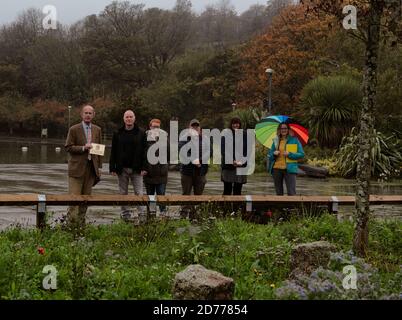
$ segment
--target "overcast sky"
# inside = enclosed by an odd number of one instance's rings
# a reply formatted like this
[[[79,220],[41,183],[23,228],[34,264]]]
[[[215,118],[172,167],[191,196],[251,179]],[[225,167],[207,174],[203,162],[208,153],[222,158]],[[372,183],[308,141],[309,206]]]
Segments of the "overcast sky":
[[[64,24],[70,24],[90,14],[96,14],[103,10],[104,7],[112,2],[112,0],[0,0],[0,24],[8,23],[13,21],[21,11],[33,7],[41,9],[46,5],[53,5],[56,7],[59,21]],[[172,9],[177,0],[130,0],[131,3],[142,3],[149,7],[158,7],[166,9]],[[266,4],[267,0],[231,0],[231,3],[235,6],[236,10],[240,13],[248,9],[252,4]],[[192,0],[193,10],[199,13],[203,11],[206,5],[216,3],[216,0]]]

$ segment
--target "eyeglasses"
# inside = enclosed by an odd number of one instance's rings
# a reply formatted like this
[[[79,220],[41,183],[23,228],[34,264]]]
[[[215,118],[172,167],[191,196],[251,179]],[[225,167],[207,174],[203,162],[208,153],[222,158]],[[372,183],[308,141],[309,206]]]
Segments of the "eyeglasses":
[[[288,130],[288,128],[280,128],[280,130]]]

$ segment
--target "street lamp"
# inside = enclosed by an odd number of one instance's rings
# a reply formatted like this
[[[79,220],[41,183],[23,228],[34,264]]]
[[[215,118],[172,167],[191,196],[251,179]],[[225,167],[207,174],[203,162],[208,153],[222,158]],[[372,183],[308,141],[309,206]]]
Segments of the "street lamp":
[[[70,106],[68,106],[68,131],[70,127],[71,110],[73,108]]]
[[[237,104],[234,102],[232,104],[232,111],[235,111],[236,109]]]
[[[268,103],[268,109],[269,115],[271,115],[272,107],[272,100],[271,96],[272,86],[272,78],[273,70],[269,68],[265,71],[268,77],[269,86]]]

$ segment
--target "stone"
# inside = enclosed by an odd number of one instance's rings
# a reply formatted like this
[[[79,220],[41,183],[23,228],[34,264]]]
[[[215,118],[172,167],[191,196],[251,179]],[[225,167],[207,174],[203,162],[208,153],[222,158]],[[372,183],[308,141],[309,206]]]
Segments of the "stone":
[[[331,252],[336,252],[336,247],[330,243],[326,241],[320,241],[316,242],[308,243],[296,245],[292,250],[290,262],[291,272],[291,277],[297,274],[310,274],[314,270],[321,266],[325,268],[327,267],[330,259]]]
[[[173,298],[177,300],[232,300],[233,298],[235,285],[233,279],[225,276],[215,271],[209,270],[201,265],[190,265],[183,271],[176,274],[173,289]]]

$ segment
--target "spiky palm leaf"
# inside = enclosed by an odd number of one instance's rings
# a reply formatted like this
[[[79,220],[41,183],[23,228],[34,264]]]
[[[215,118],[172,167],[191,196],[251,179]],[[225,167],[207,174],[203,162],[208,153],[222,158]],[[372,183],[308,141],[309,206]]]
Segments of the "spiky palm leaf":
[[[371,144],[372,142],[371,156],[373,165],[371,169],[371,175],[374,177],[379,177],[383,179],[391,178],[399,175],[402,162],[402,154],[399,145],[398,139],[394,136],[385,137],[381,132],[374,131]],[[339,174],[344,177],[353,177],[356,175],[357,165],[358,143],[358,138],[357,130],[353,128],[350,136],[345,137],[339,150],[336,155],[336,167]]]
[[[300,115],[302,120],[310,130],[310,135],[318,140],[321,147],[338,147],[345,135],[349,133],[351,128],[356,124],[358,112],[358,107],[362,100],[360,88],[358,82],[348,77],[342,76],[333,76],[329,77],[319,77],[309,82],[302,91]]]

